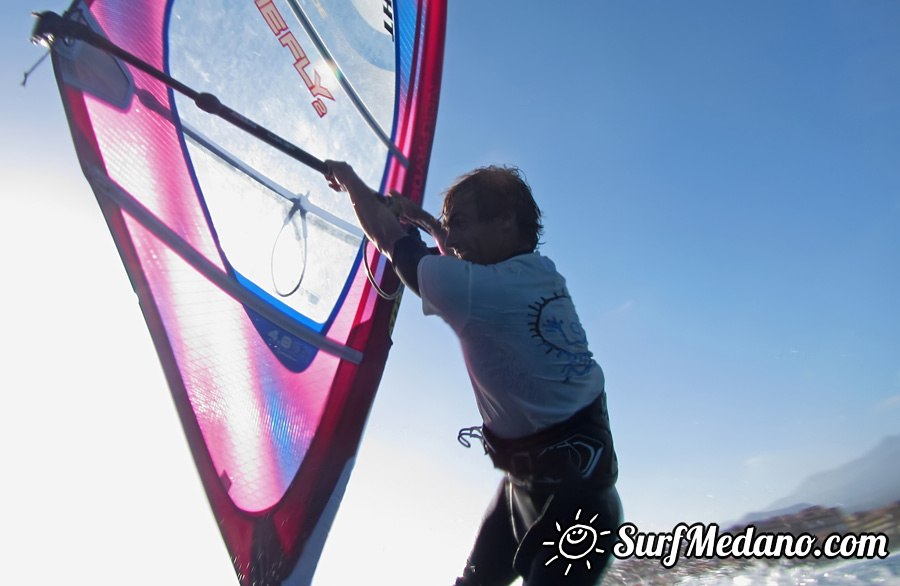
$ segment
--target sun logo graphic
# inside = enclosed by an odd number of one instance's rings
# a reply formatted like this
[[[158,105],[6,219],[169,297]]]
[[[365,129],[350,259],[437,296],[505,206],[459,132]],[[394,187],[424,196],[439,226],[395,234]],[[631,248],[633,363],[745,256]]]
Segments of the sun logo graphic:
[[[580,508],[575,515],[573,524],[564,531],[559,522],[555,522],[556,530],[560,535],[557,541],[546,541],[541,545],[555,548],[558,553],[552,556],[544,565],[549,566],[561,558],[568,563],[563,576],[568,576],[574,562],[583,559],[589,571],[592,567],[588,556],[593,553],[600,554],[606,553],[603,548],[596,546],[600,537],[611,534],[610,530],[599,531],[590,525],[598,518],[599,513],[594,515],[586,524],[579,522],[582,512]]]

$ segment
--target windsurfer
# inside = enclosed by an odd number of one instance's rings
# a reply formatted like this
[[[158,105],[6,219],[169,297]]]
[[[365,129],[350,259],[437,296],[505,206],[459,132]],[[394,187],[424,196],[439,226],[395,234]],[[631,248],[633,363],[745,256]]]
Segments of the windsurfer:
[[[362,227],[372,242],[389,258],[403,282],[422,298],[424,313],[443,317],[459,337],[484,426],[460,431],[460,442],[467,443],[466,436],[481,439],[495,466],[507,473],[486,515],[463,574],[456,585],[506,585],[522,575],[527,586],[558,584],[564,572],[566,585],[597,584],[611,562],[611,550],[621,518],[621,505],[616,488],[617,464],[607,415],[604,374],[588,349],[587,340],[563,279],[551,261],[536,251],[542,229],[541,214],[520,171],[498,166],[479,169],[461,177],[446,193],[440,222],[411,201],[395,196],[397,206],[385,206],[383,197],[367,187],[347,163],[328,161],[330,186],[348,191]],[[429,231],[444,254],[435,254],[397,218]]]

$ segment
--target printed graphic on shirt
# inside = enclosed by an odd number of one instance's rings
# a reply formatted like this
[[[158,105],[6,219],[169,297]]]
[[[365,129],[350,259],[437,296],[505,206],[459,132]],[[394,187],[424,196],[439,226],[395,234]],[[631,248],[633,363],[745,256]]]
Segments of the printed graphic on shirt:
[[[539,301],[528,306],[534,313],[528,315],[532,320],[529,325],[534,337],[544,345],[547,353],[556,352],[558,357],[563,359],[566,363],[562,368],[566,383],[574,376],[581,376],[588,373],[595,365],[591,353],[588,349],[586,333],[579,322],[570,297],[567,291],[563,290],[548,298],[541,297]]]

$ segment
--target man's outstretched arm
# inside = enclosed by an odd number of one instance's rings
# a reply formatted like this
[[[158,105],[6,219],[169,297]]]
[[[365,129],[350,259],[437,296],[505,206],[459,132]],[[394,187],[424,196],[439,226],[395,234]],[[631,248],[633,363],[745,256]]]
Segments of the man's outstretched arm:
[[[349,195],[361,226],[370,241],[374,243],[378,250],[393,261],[394,244],[406,235],[406,231],[389,207],[384,204],[384,197],[373,190],[362,181],[350,165],[345,162],[329,160],[325,162],[329,169],[327,178],[331,187],[337,191],[346,191]]]
[[[392,198],[397,203],[397,207],[400,211],[400,218],[428,232],[434,239],[437,244],[441,254],[447,254],[445,245],[447,233],[441,222],[432,216],[419,206],[397,192],[391,192]]]

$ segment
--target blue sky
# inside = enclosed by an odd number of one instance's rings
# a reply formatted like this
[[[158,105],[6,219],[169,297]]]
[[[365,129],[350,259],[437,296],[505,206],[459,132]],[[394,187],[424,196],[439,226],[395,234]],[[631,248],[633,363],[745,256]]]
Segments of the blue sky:
[[[543,252],[554,259],[569,284],[596,357],[604,369],[621,468],[620,487],[627,518],[646,530],[667,530],[680,521],[729,521],[789,494],[807,475],[840,465],[900,430],[900,18],[900,3],[875,1],[550,3],[455,0],[450,7],[443,90],[425,207],[438,210],[441,190],[463,171],[492,162],[522,167],[546,216]],[[65,9],[57,0],[40,5],[17,0],[4,4],[0,104],[4,156],[0,224],[4,265],[3,407],[0,411],[2,458],[13,466],[1,491],[12,512],[3,548],[23,560],[12,576],[41,564],[50,583],[60,582],[100,554],[110,570],[95,583],[121,584],[115,574],[154,564],[171,584],[228,583],[232,572],[196,476],[137,304],[94,200],[79,170],[48,62],[21,88],[21,75],[42,53],[28,44],[32,9]],[[393,584],[452,583],[499,477],[480,453],[457,445],[456,430],[479,422],[457,342],[442,321],[425,317],[411,293],[400,310],[393,348],[352,479],[315,584],[342,584],[389,575]],[[55,551],[52,565],[33,550]]]

